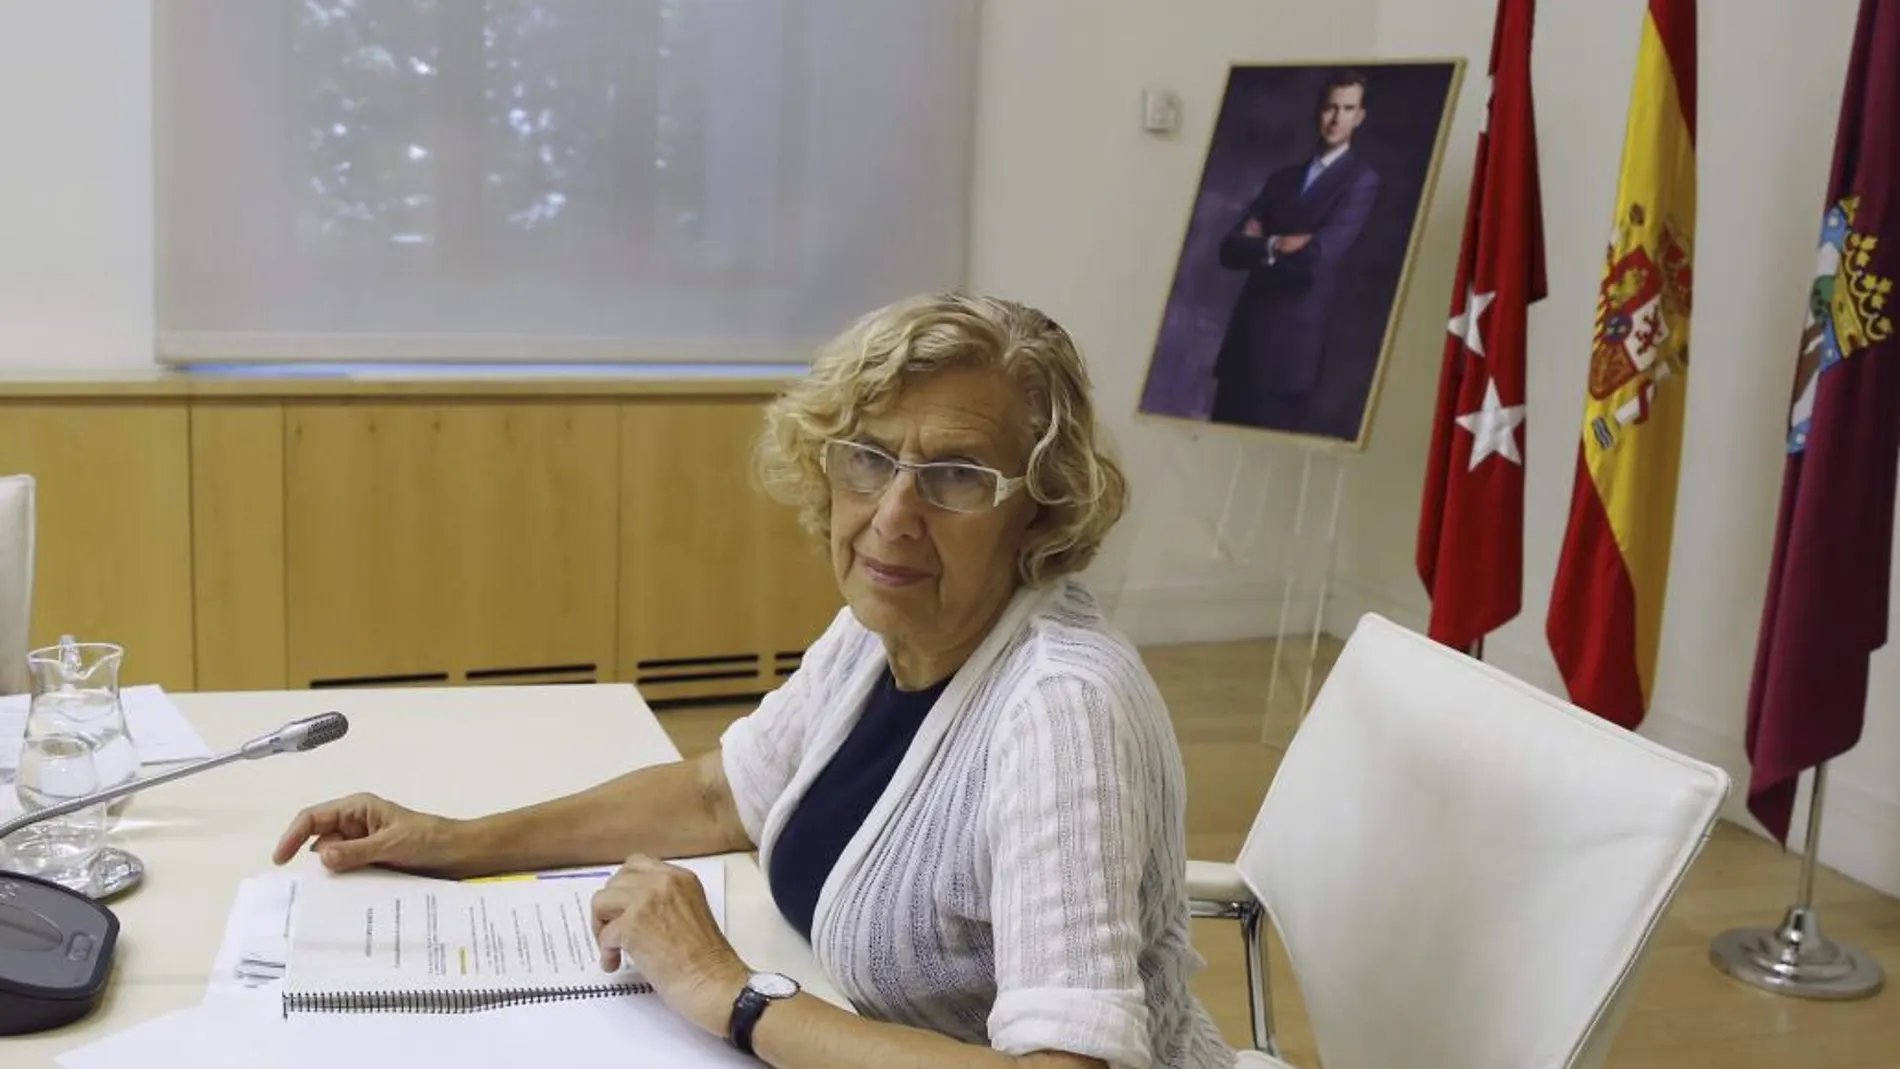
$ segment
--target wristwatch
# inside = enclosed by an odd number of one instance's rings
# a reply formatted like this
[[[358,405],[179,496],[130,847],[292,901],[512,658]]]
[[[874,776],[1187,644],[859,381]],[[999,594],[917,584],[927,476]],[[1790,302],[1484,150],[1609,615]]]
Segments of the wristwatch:
[[[800,992],[800,985],[790,977],[778,973],[756,972],[751,974],[745,986],[735,1000],[729,1021],[726,1039],[729,1044],[746,1055],[754,1055],[751,1039],[755,1025],[771,1002],[791,998]]]

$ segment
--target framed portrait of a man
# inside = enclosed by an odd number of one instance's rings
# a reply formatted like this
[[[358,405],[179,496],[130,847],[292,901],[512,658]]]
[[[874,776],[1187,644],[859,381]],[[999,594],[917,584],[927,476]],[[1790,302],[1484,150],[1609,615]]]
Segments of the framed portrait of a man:
[[[1463,74],[1463,59],[1241,65],[1231,66],[1139,403],[1141,414],[1244,428],[1356,450],[1365,446]]]

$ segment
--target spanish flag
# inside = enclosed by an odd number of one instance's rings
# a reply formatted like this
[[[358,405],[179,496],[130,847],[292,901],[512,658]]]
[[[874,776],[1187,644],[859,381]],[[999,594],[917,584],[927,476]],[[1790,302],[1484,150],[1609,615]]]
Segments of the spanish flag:
[[[1652,691],[1664,604],[1687,387],[1695,194],[1696,18],[1694,0],[1649,0],[1642,28],[1615,211],[1601,283],[1568,527],[1554,585],[1545,631],[1574,703],[1631,729],[1642,721]]]

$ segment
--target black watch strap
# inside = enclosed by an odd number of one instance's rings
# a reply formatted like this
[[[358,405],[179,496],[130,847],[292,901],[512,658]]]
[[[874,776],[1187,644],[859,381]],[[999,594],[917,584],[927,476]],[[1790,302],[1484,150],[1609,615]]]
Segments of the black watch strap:
[[[748,986],[743,988],[735,1001],[728,1025],[728,1042],[739,1051],[753,1057],[752,1033],[763,1012],[772,1000],[763,994]]]

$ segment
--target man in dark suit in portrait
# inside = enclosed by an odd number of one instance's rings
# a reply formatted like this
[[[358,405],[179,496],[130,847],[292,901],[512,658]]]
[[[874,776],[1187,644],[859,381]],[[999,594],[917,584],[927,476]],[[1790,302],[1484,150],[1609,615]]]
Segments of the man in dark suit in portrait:
[[[1285,427],[1296,419],[1320,375],[1329,313],[1341,274],[1340,265],[1367,222],[1378,194],[1379,176],[1352,147],[1352,138],[1365,116],[1366,78],[1357,71],[1334,74],[1322,91],[1317,115],[1318,139],[1310,158],[1272,173],[1218,249],[1221,266],[1249,275],[1234,307],[1215,365],[1216,384],[1212,420],[1254,426]]]

